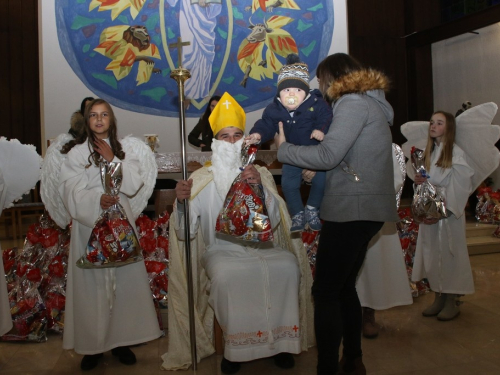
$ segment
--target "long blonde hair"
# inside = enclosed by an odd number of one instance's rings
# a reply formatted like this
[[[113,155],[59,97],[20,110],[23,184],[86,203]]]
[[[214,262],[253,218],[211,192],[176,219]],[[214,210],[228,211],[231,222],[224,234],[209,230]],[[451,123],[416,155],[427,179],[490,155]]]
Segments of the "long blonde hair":
[[[432,114],[442,114],[445,118],[446,122],[445,131],[441,141],[443,143],[443,147],[440,155],[437,161],[436,166],[447,169],[452,167],[453,146],[455,141],[456,128],[456,124],[455,117],[450,113],[442,111],[437,111]],[[427,144],[424,155],[425,161],[425,167],[428,172],[430,169],[431,155],[433,151],[435,146],[434,139],[430,137],[430,132],[429,130]],[[430,129],[430,123],[429,126]]]

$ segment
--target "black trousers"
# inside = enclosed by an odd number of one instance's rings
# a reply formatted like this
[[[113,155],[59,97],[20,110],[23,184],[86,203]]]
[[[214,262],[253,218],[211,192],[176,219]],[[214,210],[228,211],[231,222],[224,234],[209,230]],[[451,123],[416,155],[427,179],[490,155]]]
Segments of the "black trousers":
[[[361,343],[362,317],[361,307],[355,286],[358,273],[363,263],[369,241],[383,227],[383,222],[364,221],[342,222],[327,222],[323,224],[317,252],[315,280],[312,289],[315,307],[314,314],[318,356],[317,374],[335,374],[338,369],[340,343],[343,341],[343,354],[348,361],[362,356]]]

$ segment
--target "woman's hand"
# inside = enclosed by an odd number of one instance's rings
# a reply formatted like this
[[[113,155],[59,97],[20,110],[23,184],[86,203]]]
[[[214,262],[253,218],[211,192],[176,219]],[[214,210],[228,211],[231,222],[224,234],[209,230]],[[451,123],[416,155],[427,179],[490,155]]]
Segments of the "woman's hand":
[[[109,144],[105,141],[101,139],[96,139],[94,143],[94,150],[102,156],[106,161],[110,162],[113,160],[114,156],[113,152]]]
[[[100,200],[100,205],[103,210],[105,210],[109,208],[120,201],[118,196],[111,196],[106,194],[102,194]]]
[[[176,190],[176,196],[179,203],[183,203],[185,199],[189,199],[191,195],[191,191],[193,183],[193,179],[188,179],[190,180],[180,180],[176,185],[175,192]]]
[[[427,182],[427,177],[424,177],[419,173],[415,175],[414,182],[415,184],[419,185],[425,182],[426,180]]]
[[[307,169],[303,169],[302,172],[302,179],[307,183],[311,183],[311,182],[314,177],[316,173],[316,171],[309,170]]]
[[[283,123],[281,122],[280,121],[278,125],[279,127],[279,132],[275,137],[274,139],[276,147],[277,149],[278,147],[278,150],[282,143],[286,142],[286,140],[283,128]]]
[[[261,184],[261,178],[260,174],[257,170],[254,165],[250,164],[250,165],[246,166],[241,175],[241,179],[246,181],[251,184]]]

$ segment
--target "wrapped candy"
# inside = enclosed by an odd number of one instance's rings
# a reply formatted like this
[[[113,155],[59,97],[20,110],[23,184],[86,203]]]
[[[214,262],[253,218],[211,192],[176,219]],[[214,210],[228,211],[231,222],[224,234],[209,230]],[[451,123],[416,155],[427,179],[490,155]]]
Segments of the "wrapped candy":
[[[475,212],[476,212],[475,216],[478,221],[482,223],[489,223],[493,222],[493,216],[494,206],[492,200],[490,196],[493,192],[492,187],[483,187],[477,189],[477,195],[478,203],[477,201]]]
[[[86,254],[79,259],[76,264],[81,268],[102,268],[123,266],[143,260],[142,252],[134,230],[129,222],[122,206],[118,202],[102,213],[96,221],[87,245]],[[113,196],[117,196],[121,187],[122,173],[122,169],[121,162],[104,162],[100,164],[101,179],[105,193]]]
[[[136,223],[139,235],[139,239],[142,249],[147,273],[154,304],[160,328],[163,329],[163,324],[161,310],[168,308],[168,232],[169,216],[168,212],[164,212],[155,220],[150,220],[147,216],[142,214],[137,218]]]
[[[43,342],[47,340],[46,332],[47,320],[45,317],[45,306],[41,296],[37,288],[37,283],[33,283],[25,277],[15,279],[17,280],[10,286],[8,295],[11,312],[13,327],[9,332],[0,338],[4,341],[26,341]]]
[[[67,261],[69,249],[69,230],[60,230],[45,212],[40,218],[39,223],[34,224],[29,227],[23,249],[19,251],[15,248],[6,250],[2,253],[8,282],[9,300],[14,328],[0,339],[7,341],[45,341],[47,330],[62,332],[64,324],[64,314],[67,267]]]
[[[397,223],[397,228],[408,276],[413,298],[428,293],[430,290],[430,286],[426,278],[415,283],[411,280],[417,240],[419,227],[413,219],[410,208],[400,208],[398,211],[400,220]]]
[[[436,224],[439,220],[448,216],[446,211],[444,195],[443,196],[442,187],[433,186],[430,182],[426,181],[424,183],[415,186],[415,189],[413,199],[411,206],[411,212],[416,223],[431,224]],[[425,168],[424,154],[423,150],[412,147],[411,154],[411,162],[414,169],[417,174],[420,174],[424,177],[429,177]]]
[[[307,256],[311,270],[313,278],[314,280],[316,268],[316,257],[319,240],[321,232],[317,231],[306,230],[302,232],[302,241],[305,248]]]
[[[232,183],[216,222],[216,232],[233,236],[244,241],[260,242],[273,241],[272,227],[267,212],[264,193],[262,187],[257,184],[251,184],[246,181],[241,180],[241,174],[239,174]],[[247,145],[242,148],[242,169],[254,161],[257,148],[255,145]]]

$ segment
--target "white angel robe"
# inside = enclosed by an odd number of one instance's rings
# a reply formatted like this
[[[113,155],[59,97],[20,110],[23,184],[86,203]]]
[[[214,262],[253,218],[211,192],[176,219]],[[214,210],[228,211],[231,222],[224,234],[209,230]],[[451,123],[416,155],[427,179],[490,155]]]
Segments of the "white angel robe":
[[[190,202],[190,233],[192,238],[193,266],[195,293],[196,329],[198,352],[200,359],[214,353],[212,342],[213,316],[209,304],[214,310],[225,340],[224,357],[231,361],[242,362],[270,356],[283,352],[297,354],[313,345],[312,303],[310,292],[312,277],[304,249],[299,238],[292,241],[286,231],[290,226],[288,214],[284,203],[275,191],[269,190],[266,180],[272,180],[271,174],[264,168],[259,168],[265,189],[266,203],[275,238],[274,243],[256,244],[248,242],[239,242],[228,236],[224,239],[215,234],[216,219],[223,204],[210,173],[203,167],[190,177],[194,180]],[[163,357],[163,368],[169,370],[184,369],[190,366],[189,339],[186,305],[186,289],[185,280],[180,279],[184,274],[184,248],[179,240],[184,238],[184,216],[175,209],[171,219],[169,293],[169,350]]]
[[[85,168],[89,163],[89,146],[86,142],[76,146],[69,152],[60,172],[60,184],[59,191],[66,207],[72,218],[72,223],[66,298],[65,324],[63,342],[63,349],[74,349],[77,353],[87,355],[102,353],[116,347],[133,345],[155,339],[162,336],[155,311],[144,262],[140,262],[117,268],[95,269],[81,269],[76,266],[77,260],[84,255],[94,223],[101,213],[100,198],[104,192],[101,181],[99,170],[95,165]],[[141,187],[143,182],[140,176],[140,162],[132,152],[128,152],[122,161],[123,177],[120,195],[120,203],[124,209],[134,229],[133,217],[127,196],[133,196]],[[115,156],[114,162],[121,161]]]
[[[384,310],[395,306],[408,305],[413,303],[412,295],[402,249],[395,222],[386,222],[379,232],[372,239],[369,244],[365,259],[357,280],[356,287],[361,306],[365,307],[369,307],[376,310]]]
[[[361,306],[371,308],[377,310],[383,310],[396,306],[412,304],[413,300],[399,235],[397,231],[396,223],[391,222],[387,222],[375,236],[370,240],[364,262],[358,276],[356,287]],[[394,153],[393,161],[394,173],[394,186],[397,194],[403,186],[406,173],[401,171],[398,159]]]
[[[420,224],[413,267],[412,280],[416,282],[424,278],[428,279],[431,289],[436,292],[455,294],[474,294],[474,285],[466,241],[465,216],[464,212],[468,197],[472,192],[472,178],[474,171],[468,164],[463,150],[455,144],[453,150],[452,167],[445,169],[435,166],[442,149],[442,145],[436,145],[431,156],[431,167],[428,173],[431,177],[427,180],[434,185],[443,187],[446,207],[450,214],[448,218],[442,219],[434,225]],[[414,176],[413,168],[408,168],[408,173]]]

